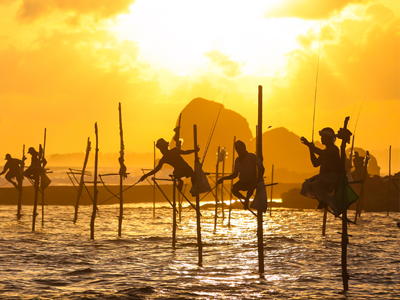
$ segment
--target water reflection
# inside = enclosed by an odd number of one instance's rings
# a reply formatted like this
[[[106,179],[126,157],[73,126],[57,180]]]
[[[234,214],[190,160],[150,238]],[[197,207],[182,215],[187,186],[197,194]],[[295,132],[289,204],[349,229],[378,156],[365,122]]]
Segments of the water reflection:
[[[272,217],[264,217],[264,246],[266,274],[263,279],[257,273],[258,265],[256,231],[256,220],[249,212],[242,210],[232,210],[231,228],[227,226],[227,219],[219,219],[216,233],[214,233],[214,213],[212,209],[202,211],[203,259],[203,267],[197,267],[196,231],[195,212],[186,208],[177,232],[177,248],[173,250],[171,244],[172,228],[171,224],[172,210],[163,203],[158,205],[155,219],[152,218],[152,204],[138,204],[126,205],[122,236],[118,239],[118,205],[101,206],[95,229],[95,241],[89,240],[91,207],[81,206],[81,217],[75,226],[73,222],[73,207],[47,207],[45,228],[38,227],[36,232],[32,234],[30,219],[31,206],[23,207],[25,214],[19,222],[15,217],[15,206],[0,206],[0,262],[4,269],[0,274],[0,298],[21,299],[26,295],[52,299],[159,299],[167,298],[195,299],[251,299],[258,298],[339,299],[342,286],[340,275],[340,240],[341,222],[332,217],[328,218],[327,237],[321,238],[322,213],[312,210],[296,210],[274,209]],[[378,213],[365,213],[357,226],[350,226],[349,271],[351,275],[349,296],[355,299],[369,298],[394,299],[400,294],[399,263],[399,229],[395,226],[400,217],[398,212],[388,217]]]

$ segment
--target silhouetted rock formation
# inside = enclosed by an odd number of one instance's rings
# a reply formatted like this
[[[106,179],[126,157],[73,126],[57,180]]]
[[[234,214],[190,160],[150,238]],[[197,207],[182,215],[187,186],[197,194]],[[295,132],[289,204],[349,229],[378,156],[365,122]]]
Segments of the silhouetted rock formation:
[[[235,135],[237,140],[241,140],[248,146],[253,136],[246,119],[239,114],[231,110],[227,109],[223,106],[221,110],[211,143],[208,150],[203,170],[208,171],[214,170],[216,162],[216,154],[218,146],[225,147],[229,155],[227,159],[228,164],[226,173],[231,171],[231,162],[233,147],[233,140]],[[193,148],[193,125],[197,123],[198,141],[200,148],[199,158],[202,159],[209,136],[221,107],[220,103],[200,98],[196,98],[191,101],[182,111],[180,138],[183,139],[182,149],[186,149]],[[175,146],[175,142],[171,138],[170,147]],[[188,161],[189,164],[193,165],[193,161]]]

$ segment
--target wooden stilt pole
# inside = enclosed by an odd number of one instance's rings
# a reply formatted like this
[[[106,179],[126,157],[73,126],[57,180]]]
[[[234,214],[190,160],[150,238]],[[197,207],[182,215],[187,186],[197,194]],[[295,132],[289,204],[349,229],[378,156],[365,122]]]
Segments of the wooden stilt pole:
[[[390,194],[391,178],[391,146],[390,144],[389,151],[389,173],[388,190],[388,203],[387,212],[387,216],[389,216],[390,208]]]
[[[172,237],[172,245],[173,249],[175,249],[176,241],[176,230],[177,226],[176,219],[176,182],[175,178],[173,178],[173,220]]]
[[[263,212],[258,208],[257,215],[257,223],[258,247],[259,269],[259,273],[262,278],[264,274],[264,259],[263,236]],[[257,154],[261,160],[263,160],[262,147],[262,91],[262,87],[260,84],[258,87],[258,116],[257,139]]]
[[[32,230],[34,233],[35,229],[35,225],[37,214],[38,216],[37,211],[38,196],[39,188],[39,176],[36,172],[37,172],[36,170],[34,175],[33,174],[34,182],[34,187],[35,191],[34,200],[33,215]]]
[[[224,207],[224,182],[222,182],[221,185],[221,202],[222,216],[222,220],[223,222],[225,218]],[[223,151],[222,149],[220,150],[225,152],[223,152],[222,169],[222,172],[221,177],[223,177],[225,176],[224,172],[225,168],[225,162],[226,154],[225,149]]]
[[[200,210],[200,196],[196,194],[196,213],[197,233],[197,237],[198,257],[198,266],[202,266],[203,261],[202,254],[203,250],[201,234],[201,222],[200,215],[201,217]],[[196,123],[193,127],[194,135],[194,149],[197,149],[197,128]],[[198,153],[199,152],[195,151],[195,163],[199,161]]]
[[[43,187],[41,188],[42,194],[41,192],[42,196],[42,228],[44,225],[44,205],[45,193],[45,189]],[[45,156],[46,138],[46,129],[45,127],[44,134],[44,142],[43,146],[42,153],[40,160],[43,160],[44,162]],[[41,163],[41,167],[43,167],[42,173],[43,172],[45,175],[46,171],[44,169],[44,164]],[[40,183],[43,185],[43,182]]]
[[[232,203],[233,193],[232,195],[233,180],[232,178],[231,183],[230,191],[229,202],[230,200],[229,209],[228,226],[229,228],[231,224],[231,219]],[[232,173],[234,172],[235,160],[235,152],[236,154],[235,148],[236,136],[234,136],[233,146],[232,151]]]
[[[35,231],[35,228],[36,218],[38,214],[37,212],[38,196],[39,189],[40,183],[40,175],[39,177],[40,169],[40,161],[38,164],[38,166],[33,166],[33,177],[35,193],[34,198],[33,214],[32,231]],[[39,149],[41,146],[42,145],[39,145]],[[39,160],[39,156],[38,159]]]
[[[327,210],[325,207],[323,210],[323,219],[322,232],[322,236],[325,236],[326,232],[326,228],[327,216]]]
[[[75,207],[74,219],[73,223],[76,224],[78,216],[79,204],[80,199],[83,191],[84,183],[84,178],[87,164],[89,155],[91,149],[91,145],[90,138],[88,138],[83,167],[82,169],[82,173],[80,179]]]
[[[214,233],[215,233],[217,228],[218,210],[218,191],[219,189],[217,185],[215,192],[215,208],[214,225]],[[219,159],[220,151],[220,147],[219,145],[217,155],[216,172],[216,177],[215,182],[218,182],[219,176]]]
[[[97,197],[98,193],[97,186],[98,166],[98,151],[99,153],[98,144],[98,132],[97,121],[95,124],[95,135],[96,139],[95,146],[95,155],[94,176],[94,192],[93,203],[93,207],[90,225],[90,239],[94,240],[94,228],[96,215],[97,209]]]
[[[271,193],[270,191],[271,195],[270,210],[270,216],[272,216],[272,211],[273,195],[273,186],[274,170],[274,164],[272,164],[271,179]]]
[[[119,120],[120,142],[120,155],[119,160],[120,168],[119,172],[120,180],[120,190],[119,197],[120,203],[119,214],[118,221],[119,219],[118,232],[118,236],[121,237],[122,233],[123,210],[123,181],[127,176],[125,163],[124,165],[124,142],[123,137],[122,116],[122,112],[121,103],[119,103]]]
[[[354,223],[357,223],[357,217],[361,217],[362,205],[363,200],[364,196],[365,182],[368,175],[368,165],[370,158],[369,151],[366,151],[365,161],[364,164],[364,168],[363,181],[361,185],[360,193],[356,208],[355,219]]]
[[[18,183],[19,192],[18,196],[17,213],[17,220],[20,220],[22,216],[21,212],[22,208],[22,200],[23,182],[24,177],[23,172],[24,172],[25,150],[25,145],[23,145],[23,151],[21,167],[21,178],[19,182]]]
[[[348,283],[349,277],[347,269],[347,247],[348,243],[347,214],[347,208],[346,199],[347,195],[346,191],[347,189],[346,180],[343,179],[342,194],[342,207],[343,211],[342,216],[342,238],[341,242],[342,250],[341,258],[342,274],[343,286],[344,292],[348,292]],[[350,138],[351,134],[347,129],[348,122],[350,117],[346,117],[344,124],[343,130],[339,131],[338,137],[342,139],[341,148],[340,147],[341,153],[341,160],[342,170],[343,176],[346,176],[346,154],[345,152],[346,144],[350,142]]]
[[[154,183],[153,188],[153,218],[155,218],[155,210],[156,194],[156,186]],[[156,142],[153,142],[153,170],[156,166]],[[156,178],[156,174],[153,175],[154,179]]]

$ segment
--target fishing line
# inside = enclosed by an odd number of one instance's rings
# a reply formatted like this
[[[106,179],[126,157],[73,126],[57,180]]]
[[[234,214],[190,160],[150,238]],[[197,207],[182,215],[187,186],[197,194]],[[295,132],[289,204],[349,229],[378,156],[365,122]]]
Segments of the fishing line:
[[[219,118],[223,105],[224,102],[226,97],[227,91],[226,91],[223,99],[220,105],[220,107],[215,121],[213,125],[213,127],[209,135],[209,137],[206,146],[205,150],[201,164],[203,165],[205,160],[206,155],[208,151],[212,138],[213,135]]]

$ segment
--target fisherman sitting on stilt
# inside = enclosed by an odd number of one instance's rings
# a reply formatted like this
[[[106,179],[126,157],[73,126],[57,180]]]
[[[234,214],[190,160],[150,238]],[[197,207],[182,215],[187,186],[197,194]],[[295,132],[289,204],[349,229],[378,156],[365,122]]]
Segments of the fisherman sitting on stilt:
[[[182,177],[191,178],[192,186],[195,180],[193,170],[182,157],[181,155],[185,155],[193,153],[200,150],[198,145],[197,149],[189,150],[183,150],[176,148],[169,149],[169,143],[162,138],[157,141],[156,146],[160,151],[163,155],[158,164],[154,169],[141,177],[139,181],[143,181],[148,177],[158,172],[162,168],[163,164],[169,164],[174,168],[173,175],[178,182],[177,187],[181,192],[183,186],[183,182]]]
[[[233,185],[232,189],[232,193],[239,199],[244,199],[244,208],[247,209],[249,208],[249,199],[253,194],[256,188],[257,183],[263,181],[264,167],[260,158],[256,155],[247,151],[245,144],[239,140],[235,142],[235,149],[238,154],[238,156],[235,161],[235,165],[233,173],[227,176],[221,178],[217,181],[217,185],[221,183],[225,180],[234,179],[239,175],[239,180]],[[247,191],[246,197],[241,194],[240,191]]]
[[[320,149],[315,146],[313,142],[308,142],[307,138],[301,137],[301,142],[309,147],[311,161],[314,167],[320,167],[320,173],[308,179],[302,184],[301,194],[307,197],[317,199],[319,202],[318,208],[324,208],[330,205],[336,217],[340,215],[334,198],[334,194],[341,170],[340,149],[335,145],[336,135],[332,128],[327,127],[319,131],[321,138],[321,143],[327,147],[324,149]]]
[[[3,170],[0,174],[1,175],[7,172],[6,176],[5,174],[5,179],[14,185],[17,190],[21,190],[22,188],[23,172],[22,168],[23,164],[23,161],[15,158],[12,158],[10,154],[6,154],[5,160],[7,160]],[[13,181],[13,177],[14,179],[15,177],[17,182]]]

